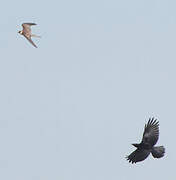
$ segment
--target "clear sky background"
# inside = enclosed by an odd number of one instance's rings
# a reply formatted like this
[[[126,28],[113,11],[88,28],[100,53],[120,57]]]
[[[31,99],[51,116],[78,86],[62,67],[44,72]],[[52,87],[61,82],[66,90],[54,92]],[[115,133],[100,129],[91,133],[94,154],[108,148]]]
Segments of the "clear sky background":
[[[0,16],[1,38],[0,81],[0,179],[5,180],[123,180],[133,179],[138,180],[158,179],[163,180],[175,178],[175,163],[176,157],[175,152],[176,146],[175,137],[176,115],[176,8],[176,1],[172,0],[167,1],[161,0],[125,0],[121,1],[115,0],[91,0],[87,1],[79,0],[51,1],[35,0],[26,1],[18,0],[1,1]],[[151,116],[158,118],[160,125],[160,138],[157,144],[166,146],[166,156],[160,159],[155,159],[151,156],[143,162],[134,165],[128,163],[124,157],[136,149],[130,143],[137,143],[141,141],[144,125]],[[38,48],[34,48],[24,37],[17,33],[21,28],[22,22],[33,22],[39,24],[32,27],[34,33],[43,37],[40,39],[33,39]]]

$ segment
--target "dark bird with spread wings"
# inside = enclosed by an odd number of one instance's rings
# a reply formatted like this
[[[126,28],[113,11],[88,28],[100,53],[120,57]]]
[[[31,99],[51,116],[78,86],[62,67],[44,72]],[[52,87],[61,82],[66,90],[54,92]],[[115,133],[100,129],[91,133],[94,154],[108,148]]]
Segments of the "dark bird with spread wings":
[[[134,163],[136,163],[144,160],[149,156],[150,152],[154,158],[159,158],[163,157],[165,152],[165,148],[162,146],[153,146],[157,143],[159,136],[159,123],[157,120],[157,119],[152,118],[151,120],[151,117],[146,125],[145,124],[143,136],[142,140],[140,144],[131,144],[137,148],[137,149],[128,156],[126,158],[129,162]]]
[[[35,35],[31,33],[31,26],[33,25],[37,25],[34,23],[24,23],[22,24],[23,30],[19,31],[18,33],[24,36],[33,46],[37,48],[37,47],[32,40],[31,37],[41,37],[36,35]]]

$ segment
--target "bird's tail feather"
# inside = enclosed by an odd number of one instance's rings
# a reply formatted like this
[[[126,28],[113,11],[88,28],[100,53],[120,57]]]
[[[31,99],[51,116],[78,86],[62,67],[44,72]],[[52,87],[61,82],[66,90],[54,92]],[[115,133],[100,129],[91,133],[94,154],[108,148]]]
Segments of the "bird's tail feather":
[[[156,146],[158,147],[154,147],[152,148],[152,152],[151,152],[154,158],[160,158],[164,156],[165,150],[164,146]]]
[[[31,37],[35,37],[40,38],[42,37],[34,34],[32,34]]]

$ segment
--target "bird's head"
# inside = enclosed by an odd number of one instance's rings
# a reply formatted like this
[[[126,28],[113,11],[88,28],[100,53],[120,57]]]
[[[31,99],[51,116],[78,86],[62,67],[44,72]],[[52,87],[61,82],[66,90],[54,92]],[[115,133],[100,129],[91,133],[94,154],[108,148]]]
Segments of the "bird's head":
[[[138,148],[139,146],[139,144],[131,144],[135,147]]]
[[[18,31],[18,33],[22,35],[22,31]]]

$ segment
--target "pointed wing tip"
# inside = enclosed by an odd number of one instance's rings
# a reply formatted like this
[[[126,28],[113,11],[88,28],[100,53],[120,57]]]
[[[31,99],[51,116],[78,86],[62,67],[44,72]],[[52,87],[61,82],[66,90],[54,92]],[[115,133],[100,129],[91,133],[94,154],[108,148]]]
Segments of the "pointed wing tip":
[[[26,37],[29,42],[36,48],[38,48],[32,40],[33,39],[29,38]]]
[[[36,48],[38,48],[35,44],[31,44]]]

